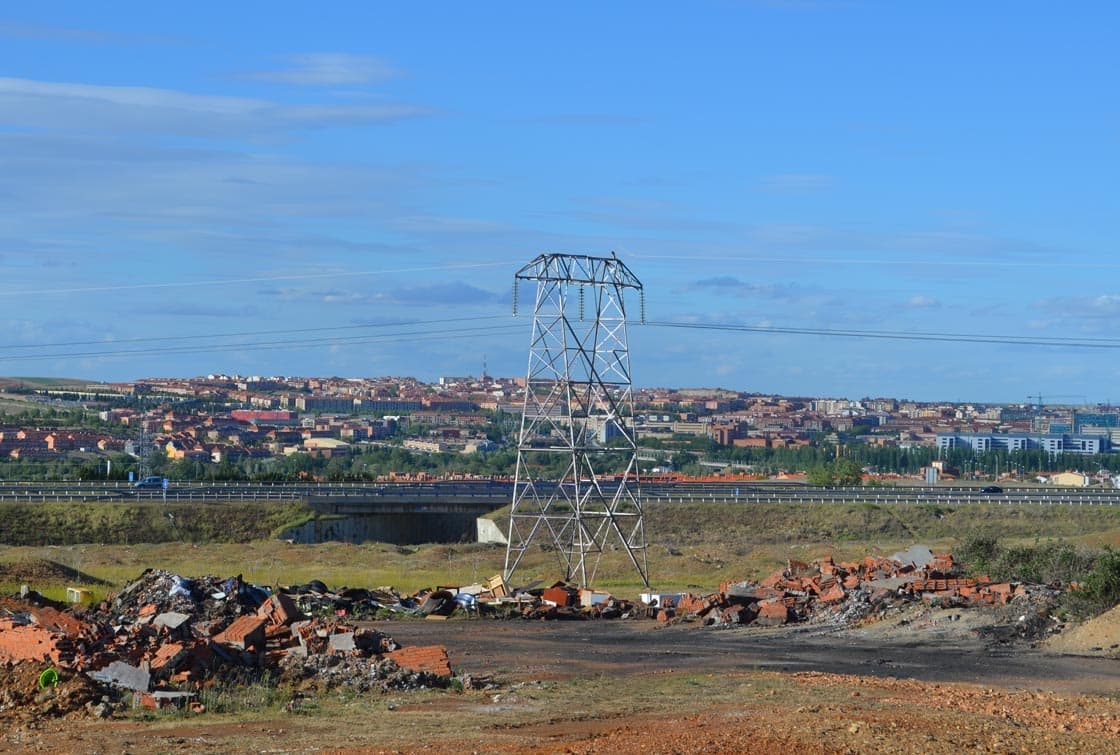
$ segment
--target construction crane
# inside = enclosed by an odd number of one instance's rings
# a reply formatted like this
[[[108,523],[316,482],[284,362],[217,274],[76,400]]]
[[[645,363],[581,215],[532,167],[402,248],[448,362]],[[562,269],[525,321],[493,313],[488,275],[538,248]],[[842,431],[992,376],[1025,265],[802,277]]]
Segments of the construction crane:
[[[1048,401],[1056,399],[1076,398],[1082,400],[1079,402],[1083,405],[1087,404],[1086,396],[1075,394],[1051,394],[1045,395],[1040,393],[1038,394],[1031,394],[1027,396],[1028,401],[1033,405],[1037,407],[1036,416],[1041,417],[1044,406],[1044,400]]]
[[[1029,394],[1027,397],[1031,404],[1037,405],[1039,412],[1043,409],[1043,400],[1070,398],[1080,398],[1082,404],[1087,404],[1086,396],[1075,394],[1051,394],[1047,395],[1039,394]]]
[[[1076,398],[1080,399],[1082,405],[1087,404],[1086,396],[1075,394],[1053,394],[1045,395],[1040,393],[1038,394],[1030,394],[1026,397],[1036,408],[1034,423],[1034,431],[1039,434],[1039,441],[1041,446],[1041,436],[1043,432],[1043,418],[1044,400],[1048,400],[1070,398]],[[1071,413],[1070,422],[1070,430],[1074,430],[1074,418]]]

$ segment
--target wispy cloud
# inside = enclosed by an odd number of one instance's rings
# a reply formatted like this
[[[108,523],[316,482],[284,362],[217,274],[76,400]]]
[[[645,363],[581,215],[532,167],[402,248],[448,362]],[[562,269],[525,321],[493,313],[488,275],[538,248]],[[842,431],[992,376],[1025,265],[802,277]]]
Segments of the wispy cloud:
[[[481,304],[489,304],[499,301],[501,297],[497,294],[462,282],[447,282],[420,286],[395,288],[383,294],[378,294],[375,298],[383,303],[422,304],[447,306]]]
[[[1043,300],[1038,304],[1041,309],[1062,320],[1077,320],[1088,321],[1111,320],[1120,320],[1120,294],[1103,294],[1083,297],[1056,297]]]
[[[400,231],[445,234],[457,234],[498,233],[511,231],[514,226],[482,219],[428,215],[419,216],[415,215],[395,218],[389,221],[393,228]]]
[[[821,190],[831,188],[835,183],[833,177],[825,174],[807,173],[784,173],[764,177],[761,181],[762,186],[768,190],[784,192],[800,192]]]
[[[915,295],[907,299],[906,306],[911,309],[933,309],[941,307],[941,302],[935,298],[923,295]]]
[[[734,276],[724,275],[697,280],[685,289],[698,292],[716,293],[729,296],[748,298],[762,298],[790,302],[802,302],[809,298],[819,299],[821,294],[817,292],[809,292],[793,284],[781,284],[744,281]]]
[[[56,25],[10,22],[0,22],[0,38],[4,38],[92,45],[158,45],[184,44],[183,40],[167,36],[148,34],[126,34],[98,29],[75,28]]]
[[[430,109],[408,104],[337,104],[329,103],[285,104],[259,98],[230,96],[202,95],[161,88],[44,81],[0,76],[0,117],[8,125],[67,131],[78,125],[85,131],[147,131],[205,136],[240,134],[248,136],[288,130],[387,122],[431,114]]]
[[[674,293],[682,297],[686,307],[694,307],[701,301],[705,314],[699,316],[697,321],[742,324],[746,323],[758,326],[774,322],[791,325],[854,323],[863,315],[863,310],[852,310],[842,292],[790,282],[761,280],[757,281],[744,280],[733,275],[721,275],[697,280],[676,289]]]
[[[285,67],[276,70],[241,73],[240,77],[269,82],[305,86],[341,86],[373,83],[400,76],[401,72],[379,57],[331,52],[298,54],[290,56]]]
[[[82,83],[52,82],[20,78],[0,77],[0,94],[8,96],[33,96],[45,98],[76,99],[117,105],[162,108],[203,112],[215,115],[225,115],[249,112],[265,105],[262,100],[224,96],[194,95],[177,91],[150,87],[97,85]]]
[[[169,304],[161,303],[136,308],[135,311],[145,314],[156,314],[167,317],[186,318],[219,318],[223,319],[234,318],[252,318],[257,317],[261,314],[257,308],[249,305],[238,306],[212,305],[201,303],[178,302]]]
[[[840,263],[877,265],[890,264],[944,266],[948,263],[971,265],[997,265],[1001,267],[1058,267],[1065,263],[1054,258],[1054,253],[1064,251],[1035,241],[982,233],[935,229],[931,230],[865,232],[830,226],[792,223],[755,224],[746,229],[744,235],[749,242],[764,248],[835,254],[835,259],[802,260]],[[883,253],[875,258],[869,255],[853,256],[851,251]],[[923,253],[927,257],[915,257]]]

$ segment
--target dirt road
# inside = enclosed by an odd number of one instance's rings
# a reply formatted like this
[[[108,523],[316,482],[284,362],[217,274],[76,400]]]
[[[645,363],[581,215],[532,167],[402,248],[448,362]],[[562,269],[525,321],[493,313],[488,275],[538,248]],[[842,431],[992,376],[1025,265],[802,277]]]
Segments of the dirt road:
[[[709,629],[692,625],[667,626],[644,621],[554,622],[517,622],[481,620],[441,622],[415,621],[375,623],[403,644],[446,644],[456,670],[520,681],[585,678],[600,674],[639,676],[655,670],[730,672],[769,670],[784,672],[810,671],[837,674],[913,679],[928,682],[959,682],[1070,693],[1114,694],[1120,690],[1120,661],[1046,654],[1025,642],[1007,644],[980,636],[971,626],[944,633],[884,626],[870,630],[809,627]],[[946,619],[959,613],[945,612]]]

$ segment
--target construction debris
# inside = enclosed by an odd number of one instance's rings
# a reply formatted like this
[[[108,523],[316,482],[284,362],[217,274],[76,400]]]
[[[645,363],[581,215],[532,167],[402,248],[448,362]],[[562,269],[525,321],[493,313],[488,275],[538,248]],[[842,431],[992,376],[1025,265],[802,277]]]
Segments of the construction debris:
[[[717,593],[701,596],[691,594],[651,596],[650,608],[661,622],[681,618],[698,619],[706,625],[756,624],[762,627],[803,621],[829,622],[846,626],[860,622],[901,604],[919,601],[942,607],[1004,606],[1018,597],[1041,600],[1053,599],[1062,590],[1051,587],[992,581],[987,577],[969,577],[950,554],[934,555],[924,546],[916,546],[890,558],[868,557],[858,562],[836,562],[830,557],[809,563],[793,560],[757,583],[743,582],[722,584]]]
[[[714,594],[646,593],[636,603],[563,582],[512,587],[499,576],[468,586],[440,586],[405,596],[389,587],[331,589],[319,580],[272,590],[243,582],[242,576],[190,578],[151,568],[96,607],[55,603],[28,589],[21,598],[0,598],[0,669],[8,676],[0,686],[0,716],[14,708],[33,708],[41,716],[80,715],[106,717],[130,703],[156,709],[172,706],[203,712],[199,692],[210,687],[262,678],[289,684],[302,695],[341,687],[359,692],[449,686],[453,674],[445,647],[401,647],[382,631],[354,625],[353,620],[403,615],[439,621],[452,616],[545,620],[568,619],[654,618],[661,622],[698,621],[706,626],[777,626],[806,620],[848,626],[881,617],[890,609],[917,602],[943,607],[1002,606],[1015,601],[1036,609],[1055,599],[1061,586],[1025,585],[968,576],[950,554],[934,555],[926,546],[915,546],[890,558],[869,557],[857,562],[835,562],[831,557],[808,563],[794,560],[758,582],[725,582]],[[1026,610],[1013,629],[1017,636],[1037,635],[1048,621],[1046,611]]]
[[[94,608],[63,607],[43,601],[0,599],[0,663],[31,669],[37,674],[49,668],[51,688],[35,690],[36,696],[56,699],[56,707],[41,711],[44,715],[84,713],[103,717],[127,703],[155,708],[176,705],[202,710],[194,696],[201,688],[244,678],[244,671],[277,670],[278,678],[300,688],[323,689],[344,686],[362,691],[448,686],[453,675],[445,647],[401,648],[388,636],[370,629],[356,628],[341,616],[307,617],[290,594],[246,584],[239,578],[186,578],[161,570],[148,570],[109,599]],[[0,705],[0,710],[27,702],[11,691]]]

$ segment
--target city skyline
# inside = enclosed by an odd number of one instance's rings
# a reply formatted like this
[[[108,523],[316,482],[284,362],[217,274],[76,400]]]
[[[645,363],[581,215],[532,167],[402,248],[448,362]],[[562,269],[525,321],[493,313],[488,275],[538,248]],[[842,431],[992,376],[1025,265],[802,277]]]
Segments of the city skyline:
[[[1105,96],[1119,58],[1109,34],[1120,14],[1110,3],[1082,3],[1074,13],[1042,3],[940,4],[761,0],[678,6],[659,4],[413,9],[345,3],[314,9],[197,4],[190,15],[134,2],[100,8],[67,1],[0,11],[0,192],[7,210],[0,222],[0,297],[10,309],[0,333],[0,375],[50,375],[111,381],[180,375],[440,375],[525,373],[532,294],[523,289],[513,318],[513,273],[542,252],[620,256],[645,286],[647,324],[629,328],[635,385],[717,386],[763,394],[1024,403],[1034,394],[1108,403],[1119,372],[1120,295],[1109,224],[1120,209],[1110,179],[1120,145],[1120,113]]]

